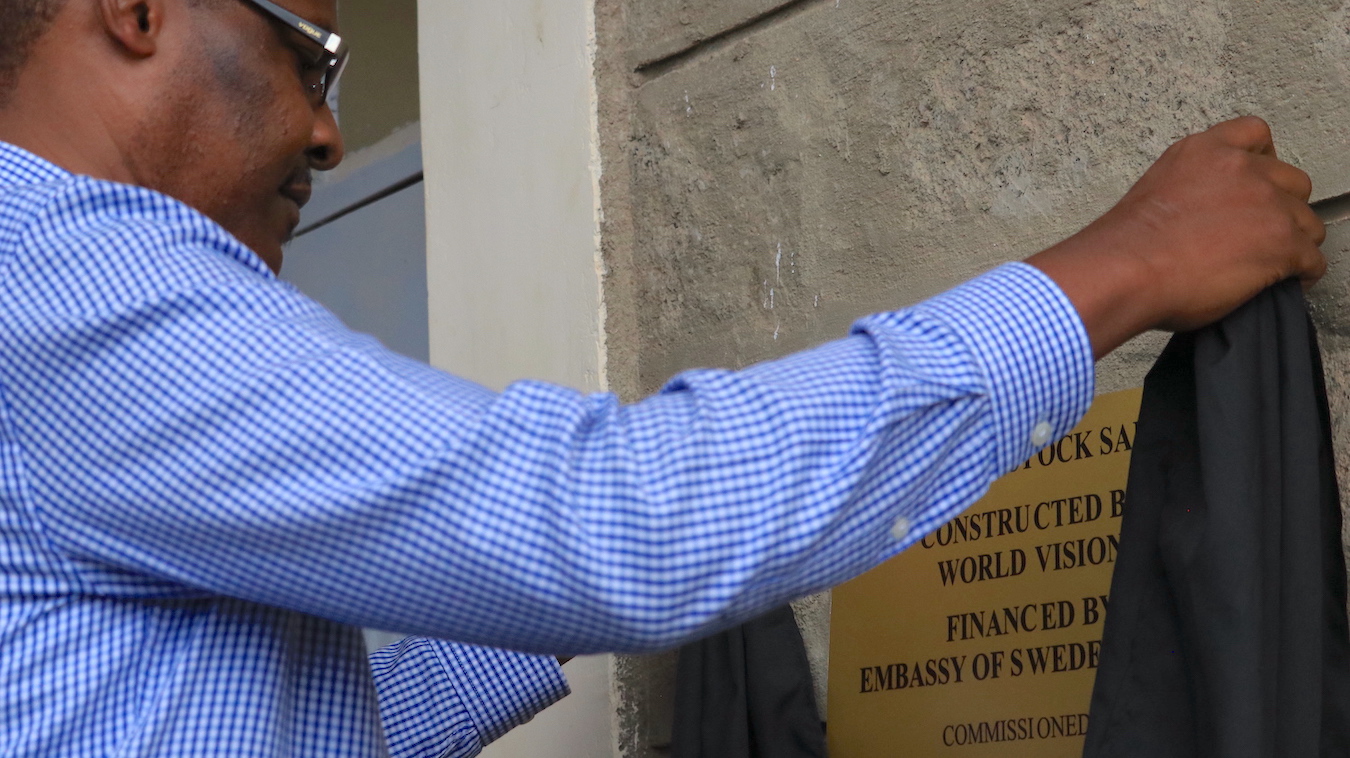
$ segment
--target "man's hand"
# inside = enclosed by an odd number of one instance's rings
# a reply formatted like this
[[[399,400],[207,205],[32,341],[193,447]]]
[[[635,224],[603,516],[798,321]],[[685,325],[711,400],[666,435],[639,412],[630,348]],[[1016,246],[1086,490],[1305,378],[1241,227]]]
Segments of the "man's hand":
[[[1324,275],[1327,263],[1318,248],[1327,232],[1308,204],[1312,186],[1307,174],[1277,158],[1269,126],[1259,118],[1245,116],[1184,139],[1168,149],[1114,208],[1075,236],[1027,260],[1055,280],[1078,309],[1099,359],[1136,335],[1152,329],[1191,330],[1220,319],[1264,289],[1286,278],[1299,277],[1308,287]]]

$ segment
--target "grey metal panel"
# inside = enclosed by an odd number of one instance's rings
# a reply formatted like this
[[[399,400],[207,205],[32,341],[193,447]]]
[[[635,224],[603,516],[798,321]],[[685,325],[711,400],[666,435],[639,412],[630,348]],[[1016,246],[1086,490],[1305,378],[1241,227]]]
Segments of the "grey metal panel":
[[[424,190],[421,182],[339,217],[297,238],[287,247],[282,277],[325,306],[355,330],[371,335],[393,350],[422,361],[429,361]]]

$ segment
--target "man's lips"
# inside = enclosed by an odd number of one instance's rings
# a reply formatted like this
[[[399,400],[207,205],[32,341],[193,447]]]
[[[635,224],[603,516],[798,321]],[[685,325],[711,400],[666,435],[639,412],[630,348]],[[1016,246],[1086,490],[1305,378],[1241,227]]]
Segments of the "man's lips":
[[[309,201],[312,195],[312,185],[308,183],[292,183],[282,187],[280,191],[283,196],[295,202],[299,208],[303,208]]]

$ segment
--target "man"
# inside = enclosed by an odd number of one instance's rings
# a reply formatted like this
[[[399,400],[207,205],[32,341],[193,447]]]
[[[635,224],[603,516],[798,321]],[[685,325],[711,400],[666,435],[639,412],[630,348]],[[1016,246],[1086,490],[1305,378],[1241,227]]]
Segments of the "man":
[[[0,0],[0,627],[0,753],[11,755],[383,755],[466,755],[563,693],[553,661],[471,645],[554,654],[658,650],[738,622],[791,598],[839,583],[894,555],[977,499],[990,482],[1076,423],[1092,398],[1092,361],[1148,328],[1189,329],[1218,318],[1266,286],[1294,275],[1312,284],[1325,270],[1307,175],[1277,160],[1267,127],[1255,118],[1226,123],[1172,147],[1115,209],[1067,242],[907,310],[865,318],[846,339],[741,372],[690,371],[653,399],[631,406],[530,382],[496,394],[396,356],[345,328],[274,275],[315,170],[337,166],[343,147],[324,95],[343,63],[330,0]],[[376,658],[374,685],[355,629],[364,625],[427,635]]]

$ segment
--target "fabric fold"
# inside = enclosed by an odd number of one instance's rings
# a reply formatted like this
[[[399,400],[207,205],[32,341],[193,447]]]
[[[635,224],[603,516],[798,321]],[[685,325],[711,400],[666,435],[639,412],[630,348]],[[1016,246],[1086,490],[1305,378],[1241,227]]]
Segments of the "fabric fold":
[[[672,758],[826,758],[825,733],[818,713],[805,647],[791,607],[783,607],[753,621],[681,648],[678,666]]]
[[[1320,353],[1299,284],[1285,281],[1214,326],[1174,338],[1146,379],[1101,659],[1092,702],[1085,758],[1177,758],[1197,756],[1306,758],[1350,755],[1350,634],[1347,630],[1345,568],[1341,542],[1341,516]]]

